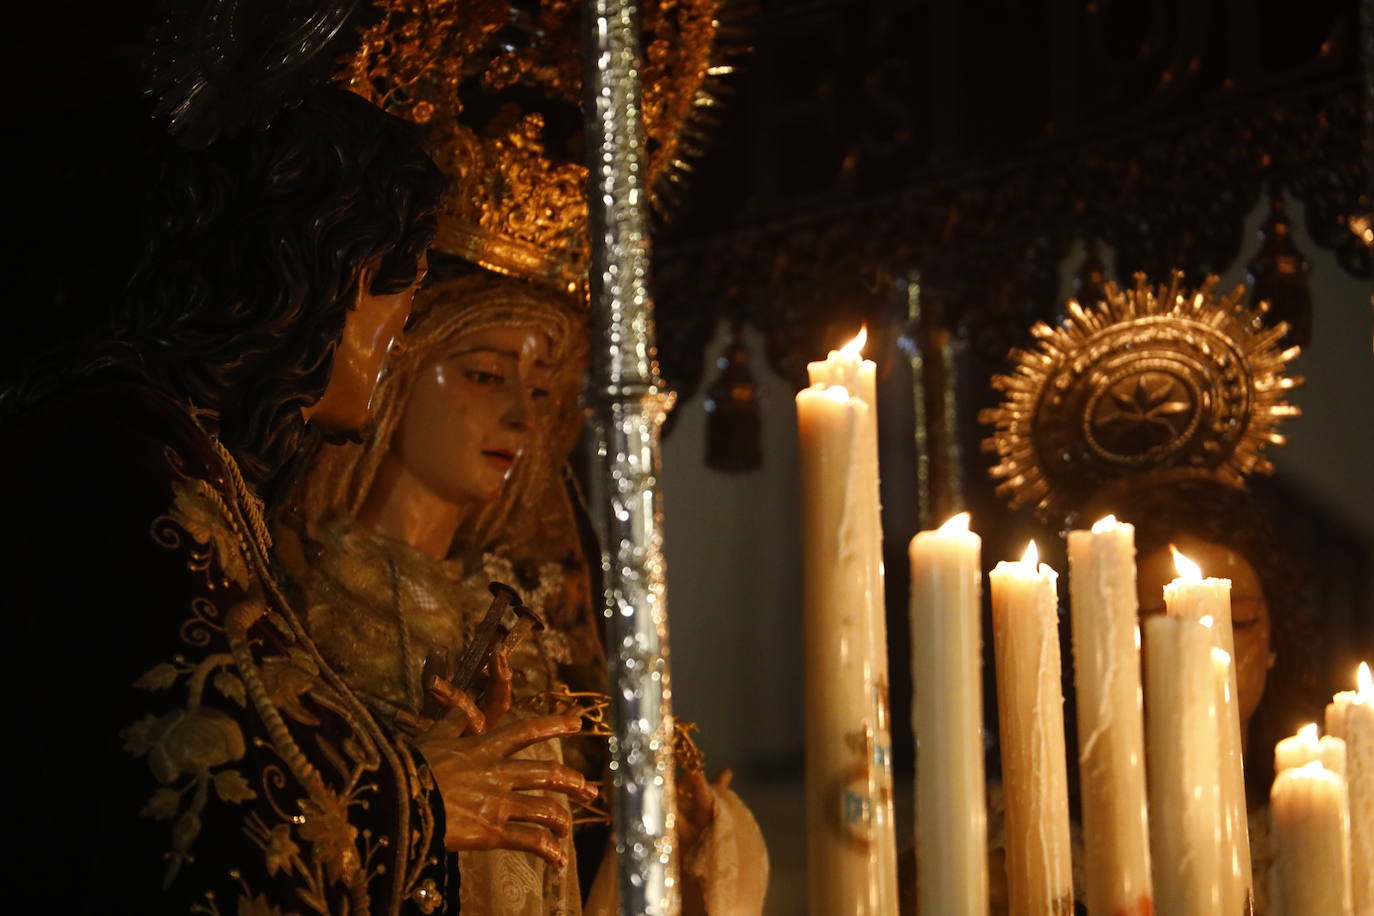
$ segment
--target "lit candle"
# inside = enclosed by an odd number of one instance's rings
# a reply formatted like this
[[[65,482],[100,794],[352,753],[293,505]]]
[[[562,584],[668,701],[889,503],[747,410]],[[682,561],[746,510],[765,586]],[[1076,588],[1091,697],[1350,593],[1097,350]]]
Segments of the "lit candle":
[[[868,409],[858,417],[857,469],[858,483],[855,504],[865,532],[859,540],[864,552],[864,593],[867,609],[868,654],[874,713],[871,737],[865,739],[873,748],[871,807],[873,840],[876,845],[875,863],[880,872],[874,884],[882,895],[882,906],[896,907],[896,850],[895,819],[892,807],[891,739],[889,713],[885,587],[882,559],[882,543],[875,362],[861,357],[868,335],[864,325],[854,339],[840,349],[830,351],[825,360],[808,363],[808,378],[813,387],[841,386]]]
[[[1222,897],[1224,912],[1251,913],[1254,908],[1253,878],[1249,839],[1249,830],[1242,759],[1243,755],[1237,696],[1233,691],[1234,677],[1232,657],[1225,651],[1213,646],[1211,656],[1213,667],[1218,729],[1221,798],[1225,833],[1223,848]],[[1235,728],[1228,726],[1234,720]]]
[[[1230,913],[1248,911],[1252,901],[1252,877],[1244,778],[1241,727],[1237,700],[1238,688],[1234,666],[1234,641],[1230,597],[1231,580],[1220,578],[1203,578],[1200,567],[1171,546],[1178,577],[1164,587],[1165,610],[1170,617],[1197,621],[1210,620],[1214,648],[1225,656],[1224,668],[1219,654],[1214,662],[1214,675],[1223,679],[1214,685],[1218,712],[1216,737],[1220,746],[1219,773],[1225,837],[1223,854],[1222,911]]]
[[[1057,572],[1040,563],[1032,540],[1020,562],[1000,562],[990,575],[1001,745],[1010,916],[1071,916],[1073,905],[1070,840],[1056,584]]]
[[[1077,701],[1081,791],[1084,825],[1088,908],[1091,915],[1148,914],[1152,908],[1150,862],[1145,785],[1138,614],[1135,575],[1134,528],[1109,516],[1094,524],[1091,531],[1073,531],[1068,534],[1072,633]]]
[[[1212,622],[1181,619],[1156,615],[1144,621],[1146,704],[1151,853],[1156,906],[1161,914],[1240,913],[1223,905],[1223,849],[1225,839],[1216,712]]]
[[[1353,897],[1355,913],[1361,916],[1374,913],[1374,678],[1367,663],[1361,663],[1357,672],[1357,692],[1344,692],[1350,695],[1341,703],[1341,693],[1332,701],[1340,708],[1336,724],[1346,742],[1348,795],[1351,842]],[[1327,717],[1330,722],[1332,707],[1328,705]]]
[[[1325,725],[1325,732],[1330,735],[1343,738],[1345,734],[1345,725],[1347,712],[1350,705],[1359,694],[1356,690],[1340,691],[1333,695],[1332,702],[1326,706],[1324,719]],[[1362,667],[1367,668],[1367,664],[1361,663]]]
[[[939,530],[919,532],[910,543],[912,668],[914,685],[913,720],[916,742],[916,802],[917,912],[923,916],[983,916],[988,909],[986,819],[982,726],[980,601],[980,538],[969,530],[969,516],[965,512],[949,520]]]
[[[832,353],[812,386],[797,395],[803,497],[804,643],[806,671],[806,794],[809,897],[813,913],[881,914],[896,911],[896,858],[891,806],[890,739],[886,720],[885,633],[874,628],[881,623],[881,579],[876,577],[880,552],[877,497],[877,468],[872,405],[838,382],[851,362],[863,368],[856,345]]]
[[[1271,905],[1274,916],[1352,916],[1352,905],[1349,860],[1349,830],[1345,780],[1338,774],[1324,768],[1318,760],[1285,770],[1276,777],[1269,797],[1274,860],[1271,869]]]
[[[1274,759],[1274,770],[1276,775],[1285,770],[1303,766],[1314,761],[1320,762],[1324,768],[1344,777],[1347,771],[1347,749],[1345,740],[1328,735],[1318,738],[1318,726],[1314,723],[1308,723],[1300,728],[1294,736],[1280,740],[1275,746]]]

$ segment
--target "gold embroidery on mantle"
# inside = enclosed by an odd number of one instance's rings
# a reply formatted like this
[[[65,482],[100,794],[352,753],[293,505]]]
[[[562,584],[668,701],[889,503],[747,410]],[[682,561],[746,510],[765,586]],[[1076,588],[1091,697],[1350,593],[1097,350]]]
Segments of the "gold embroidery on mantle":
[[[212,483],[192,475],[175,449],[163,451],[176,477],[171,484],[172,506],[150,525],[155,543],[184,554],[189,570],[202,576],[207,593],[193,598],[178,634],[188,647],[205,650],[155,665],[136,679],[134,687],[151,692],[184,690],[184,703],[161,715],[148,714],[120,732],[127,752],[145,760],[157,784],[139,816],[171,822],[171,850],[166,854],[165,887],[190,862],[208,805],[241,806],[243,832],[260,851],[268,878],[286,874],[296,881],[295,899],[307,912],[330,913],[342,890],[350,913],[397,913],[405,900],[436,906],[438,887],[422,873],[437,860],[427,855],[436,829],[428,795],[435,790],[428,770],[394,745],[318,655],[280,593],[274,577],[260,501],[245,487],[231,456],[213,442],[225,472]],[[396,821],[388,827],[360,832],[351,816],[389,788],[379,777],[384,762],[397,780]],[[311,706],[336,714],[349,728],[341,739],[310,731],[311,756],[304,752],[288,721],[312,730],[322,722]],[[237,867],[230,871],[242,888],[236,912],[289,915],[253,889]],[[272,751],[281,763],[255,766],[247,774],[238,765],[250,746]],[[371,880],[385,873],[392,877],[389,901],[370,899]],[[260,733],[247,740],[240,718],[256,717]],[[207,892],[196,912],[220,913],[213,895]]]

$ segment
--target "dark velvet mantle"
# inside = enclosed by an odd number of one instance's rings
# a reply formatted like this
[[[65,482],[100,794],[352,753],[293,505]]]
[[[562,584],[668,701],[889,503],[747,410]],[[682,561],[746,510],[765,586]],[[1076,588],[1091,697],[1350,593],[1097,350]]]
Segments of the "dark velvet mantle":
[[[253,502],[227,458],[178,402],[138,382],[111,378],[88,381],[7,420],[0,429],[0,464],[5,488],[0,596],[4,625],[4,694],[8,715],[5,820],[9,835],[7,911],[277,914],[457,912],[456,887],[446,886],[442,806],[422,757],[373,719],[319,657],[280,594]]]

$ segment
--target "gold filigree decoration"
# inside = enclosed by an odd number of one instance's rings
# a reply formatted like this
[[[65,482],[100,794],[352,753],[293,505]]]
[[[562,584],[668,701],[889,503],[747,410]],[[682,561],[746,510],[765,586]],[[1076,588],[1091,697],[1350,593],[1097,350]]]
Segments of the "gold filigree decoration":
[[[371,806],[385,741],[356,700],[349,700],[289,622],[289,610],[272,585],[261,509],[229,455],[214,443],[224,469],[212,482],[191,476],[178,452],[164,451],[173,474],[170,509],[151,524],[154,541],[186,556],[189,571],[201,575],[209,595],[194,595],[179,633],[186,645],[209,651],[176,656],[143,672],[133,686],[148,692],[184,691],[184,701],[139,719],[120,732],[126,752],[145,760],[156,783],[139,816],[171,822],[171,841],[163,883],[169,884],[192,856],[207,806],[214,801],[241,807],[244,834],[261,849],[267,877],[290,876],[298,904],[319,915],[335,911],[342,894],[353,912],[373,912],[368,891],[373,879],[396,866],[405,866],[393,879],[428,900],[434,884],[422,875],[435,824],[422,793],[433,791],[432,778],[405,751],[390,753],[398,787],[411,800],[418,820],[401,827],[411,835],[382,836],[356,827],[350,813]],[[274,912],[236,867],[229,872],[242,888],[237,912]],[[312,731],[322,721],[316,710],[335,712],[349,729],[341,738]],[[249,745],[276,754],[280,763],[243,764]],[[316,753],[308,756],[286,720],[306,725]],[[191,912],[219,914],[215,899],[209,893]]]
[[[1002,405],[982,412],[980,420],[996,429],[983,446],[999,458],[989,474],[999,481],[996,492],[1014,508],[1029,504],[1048,521],[1067,520],[1098,488],[1118,478],[1158,471],[1210,474],[1238,486],[1246,475],[1273,471],[1262,451],[1286,441],[1276,428],[1279,422],[1300,412],[1282,399],[1302,378],[1283,376],[1285,365],[1298,355],[1299,347],[1279,348],[1287,325],[1263,326],[1267,303],[1251,310],[1243,303],[1244,286],[1218,296],[1216,276],[1208,279],[1193,293],[1181,288],[1182,274],[1176,271],[1168,285],[1151,288],[1140,274],[1132,290],[1106,284],[1105,300],[1088,309],[1071,299],[1066,320],[1057,328],[1038,322],[1031,330],[1040,343],[1032,350],[1012,350],[1013,371],[993,378],[992,385],[1004,394]]]
[[[605,740],[615,735],[610,719],[610,696],[594,691],[573,691],[566,684],[558,683],[554,688],[534,694],[520,703],[519,708],[530,714],[576,715],[583,720],[582,731],[574,737],[593,737]],[[674,725],[673,749],[675,764],[683,773],[697,773],[705,770],[705,756],[693,738],[697,724],[675,717]],[[599,788],[599,795],[589,802],[572,801],[580,810],[573,818],[574,824],[611,824],[612,816],[609,807],[608,787],[601,781],[588,781]]]
[[[571,0],[545,0],[525,7],[500,0],[375,0],[381,18],[363,34],[359,52],[348,61],[340,77],[351,89],[392,113],[428,127],[431,152],[452,183],[442,209],[437,247],[490,269],[572,290],[583,284],[589,255],[585,169],[575,139],[581,127],[582,62],[579,54],[581,5]],[[661,208],[687,173],[716,107],[721,80],[733,70],[730,60],[742,46],[725,0],[652,0],[640,6],[645,53],[642,74],[642,103],[651,201]]]

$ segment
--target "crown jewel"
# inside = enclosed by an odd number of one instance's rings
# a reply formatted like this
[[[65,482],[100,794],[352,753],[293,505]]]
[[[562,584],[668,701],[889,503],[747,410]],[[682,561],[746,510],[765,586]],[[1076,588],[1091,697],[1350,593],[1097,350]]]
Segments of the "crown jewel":
[[[1281,398],[1302,379],[1283,377],[1284,366],[1299,354],[1298,348],[1278,349],[1288,327],[1282,323],[1266,329],[1260,319],[1267,306],[1251,310],[1243,304],[1244,286],[1219,298],[1214,276],[1192,294],[1180,289],[1182,274],[1176,272],[1169,285],[1151,289],[1140,274],[1133,290],[1106,284],[1105,300],[1090,309],[1070,300],[1067,320],[1057,328],[1038,322],[1031,330],[1040,343],[1031,351],[1012,350],[1013,371],[991,381],[1005,395],[1001,406],[983,411],[979,419],[996,430],[983,444],[1000,459],[990,471],[998,493],[1015,508],[1030,503],[1044,519],[1061,518],[1113,479],[1160,470],[1204,471],[1238,486],[1245,475],[1273,471],[1262,453],[1266,445],[1284,443],[1276,424],[1300,411]]]
[[[589,256],[585,169],[577,149],[581,126],[582,61],[579,55],[581,6],[573,0],[541,0],[520,4],[502,0],[379,0],[380,19],[364,32],[361,47],[341,75],[351,89],[389,111],[427,127],[431,151],[452,182],[441,217],[437,246],[490,269],[568,287],[583,283]],[[723,0],[656,0],[641,5],[643,42],[642,95],[651,196],[658,205],[686,171],[713,105],[716,81],[730,72],[729,26],[721,24]]]

